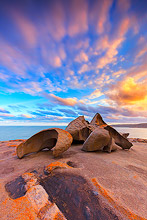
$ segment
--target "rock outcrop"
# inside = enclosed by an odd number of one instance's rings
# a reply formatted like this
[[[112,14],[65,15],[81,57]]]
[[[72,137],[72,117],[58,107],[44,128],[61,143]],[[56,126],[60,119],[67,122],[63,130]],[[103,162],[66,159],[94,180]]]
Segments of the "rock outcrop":
[[[130,142],[123,136],[113,128],[111,126],[107,125],[107,126],[103,128],[106,129],[108,131],[109,131],[110,136],[113,138],[114,138],[116,144],[118,145],[123,149],[129,149],[134,145]]]
[[[46,148],[50,149],[49,150],[53,149],[53,156],[56,157],[60,155],[70,147],[73,140],[73,139],[69,132],[59,128],[52,128],[44,130],[43,130],[37,133],[24,142],[17,146],[16,152],[18,157],[21,158],[25,155],[29,154],[30,153],[38,152]]]
[[[117,149],[117,145],[124,149],[129,149],[132,145],[133,144],[128,141],[127,137],[129,134],[127,133],[121,134],[114,129],[114,128],[110,126],[105,122],[104,121],[99,113],[96,113],[90,123],[85,120],[84,116],[80,116],[74,120],[70,122],[66,129],[72,136],[74,141],[82,141],[84,142],[82,150],[89,151],[103,150],[106,151],[110,152]]]
[[[116,142],[115,141],[114,138],[111,138],[110,143],[109,141],[108,145],[107,145],[103,148],[103,152],[104,151],[111,153],[109,152],[114,151],[118,149],[118,145],[114,143]]]
[[[108,131],[107,131],[102,128],[96,128],[89,136],[85,142],[84,142],[82,150],[87,151],[92,151],[103,150],[104,146],[107,146],[111,140],[111,138]]]
[[[103,120],[100,114],[98,113],[96,113],[92,120],[91,119],[90,125],[94,125],[103,126],[107,126],[107,125]]]
[[[102,127],[108,131],[109,131],[110,138],[111,136],[114,139],[115,143],[116,144],[123,148],[124,149],[130,149],[131,145],[132,147],[132,143],[130,143],[127,139],[127,138],[129,134],[127,133],[122,135],[118,132],[112,127],[106,124],[103,120],[100,114],[99,113],[95,113],[97,114],[95,115],[90,123],[91,126],[91,124],[93,125],[97,125],[101,127]]]
[[[74,141],[85,141],[88,137],[91,132],[90,128],[87,126],[89,125],[87,121],[85,120],[84,116],[79,116],[79,117],[69,123],[65,130],[69,132],[72,136]]]
[[[120,133],[123,137],[127,138],[129,135],[129,133]]]

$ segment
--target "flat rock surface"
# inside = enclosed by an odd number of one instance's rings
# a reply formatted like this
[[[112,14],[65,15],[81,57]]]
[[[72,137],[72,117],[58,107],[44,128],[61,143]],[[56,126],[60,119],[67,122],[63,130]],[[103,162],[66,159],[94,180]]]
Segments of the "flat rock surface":
[[[44,167],[55,161],[66,162],[70,161],[70,164],[74,164],[73,169],[62,169],[55,171],[57,174],[52,181],[65,172],[67,176],[71,173],[76,175],[77,174],[88,181],[96,195],[100,193],[106,203],[110,204],[111,208],[121,212],[122,209],[127,210],[127,215],[124,219],[147,219],[147,167],[147,143],[141,143],[135,142],[130,150],[126,150],[118,149],[117,151],[109,153],[103,152],[87,152],[81,151],[82,145],[72,145],[61,157],[54,159],[51,151],[44,150],[44,151],[28,155],[21,159],[18,159],[15,152],[16,146],[24,140],[16,140],[14,141],[8,141],[0,142],[0,209],[2,210],[0,214],[0,219],[38,219],[27,200],[22,202],[22,197],[18,199],[14,200],[10,197],[5,189],[5,185],[19,177],[24,173],[36,170],[40,175],[44,175],[43,173]],[[130,217],[128,213],[133,213],[132,215],[139,217]],[[89,219],[86,216],[83,220]],[[59,204],[60,197],[57,199]]]

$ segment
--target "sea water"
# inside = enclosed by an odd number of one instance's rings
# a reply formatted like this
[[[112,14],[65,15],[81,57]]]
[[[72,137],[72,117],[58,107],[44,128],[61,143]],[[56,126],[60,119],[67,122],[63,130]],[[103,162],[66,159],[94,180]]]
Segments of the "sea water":
[[[47,126],[0,126],[0,141],[14,140],[17,139],[27,139],[36,133],[40,131],[46,129],[51,128],[53,127]],[[123,133],[127,133],[131,134],[128,136],[131,138],[143,138],[147,139],[147,128],[137,128],[119,127],[115,127],[116,130]],[[66,126],[58,126],[59,128],[64,129],[65,129]]]
[[[27,139],[36,133],[42,130],[50,128],[54,128],[50,126],[0,126],[0,141],[14,140],[17,139]],[[58,126],[59,128],[64,129],[65,129],[66,126]]]

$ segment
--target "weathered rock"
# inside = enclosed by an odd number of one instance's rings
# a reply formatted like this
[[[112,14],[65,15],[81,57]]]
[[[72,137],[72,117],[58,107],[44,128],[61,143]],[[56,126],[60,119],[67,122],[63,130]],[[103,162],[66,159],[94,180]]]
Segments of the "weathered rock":
[[[25,195],[26,191],[26,183],[23,177],[21,176],[20,176],[15,179],[9,182],[5,185],[5,188],[8,193],[10,197],[10,198],[15,199],[19,198]]]
[[[129,133],[120,133],[123,137],[127,138],[129,135]]]
[[[49,203],[50,203],[48,199],[48,195],[44,189],[41,185],[35,185],[37,186],[32,186],[27,192],[25,196],[25,197],[29,198],[28,199],[31,203],[36,212],[38,213],[40,210],[42,208]]]
[[[70,147],[73,140],[72,136],[66,131],[62,129],[58,128],[52,128],[44,130],[43,130],[37,133],[24,142],[17,146],[16,152],[18,157],[21,158],[25,155],[30,154],[28,153],[38,152],[42,150],[43,149],[48,148],[50,151],[53,147],[53,156],[56,157],[60,155]]]
[[[87,151],[94,151],[101,150],[105,147],[103,146],[107,146],[111,140],[110,136],[108,131],[107,131],[102,128],[96,128],[90,135],[84,143],[83,146],[82,150]]]
[[[25,186],[26,190],[30,189],[31,187],[37,185],[38,184],[38,180],[35,174],[33,173],[24,173],[23,175],[22,173],[22,178],[25,180],[26,184]]]
[[[95,124],[99,126],[106,126],[107,125],[103,120],[100,114],[98,113],[97,112],[93,118],[90,123],[91,125],[95,125]]]
[[[124,149],[129,149],[134,145],[130,142],[124,137],[120,134],[113,128],[111,126],[107,125],[107,126],[103,128],[106,129],[108,131],[109,131],[110,136],[114,138],[116,144],[123,148]]]
[[[46,212],[42,212],[42,210],[40,211],[38,215],[40,218],[40,219],[45,220],[67,220],[63,214],[59,209],[55,203],[52,204],[45,207],[47,210],[44,211]]]
[[[103,120],[100,114],[98,112],[93,118],[89,125],[102,127],[108,131],[109,131],[109,133],[110,137],[114,138],[115,142],[115,144],[116,144],[123,148],[124,149],[130,149],[132,145],[132,143],[131,143],[127,140],[127,136],[130,134],[127,133],[122,135],[118,132],[112,127],[106,124]],[[94,127],[93,128],[94,130]]]
[[[79,117],[69,123],[65,130],[69,132],[72,136],[74,141],[85,141],[91,132],[90,128],[88,127],[89,123],[85,120],[84,116],[79,116]]]
[[[45,174],[49,174],[54,170],[60,168],[73,168],[70,166],[65,162],[55,161],[57,162],[53,162],[49,164],[49,165],[44,168],[44,172]]]
[[[118,149],[118,145],[115,144],[115,142],[114,138],[111,138],[110,143],[109,141],[108,145],[103,148],[103,152],[104,151],[111,153],[109,152],[114,151]]]

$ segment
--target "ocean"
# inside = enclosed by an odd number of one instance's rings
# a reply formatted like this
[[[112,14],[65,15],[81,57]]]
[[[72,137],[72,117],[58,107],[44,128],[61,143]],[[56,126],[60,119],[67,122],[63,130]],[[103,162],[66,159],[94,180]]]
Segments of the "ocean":
[[[27,139],[36,133],[44,129],[53,128],[50,126],[0,126],[0,141],[14,140],[17,139]],[[130,133],[129,137],[132,138],[146,138],[147,140],[147,128],[137,128],[119,127],[115,127],[116,130],[123,133]],[[57,126],[60,128],[65,129],[66,126]]]

